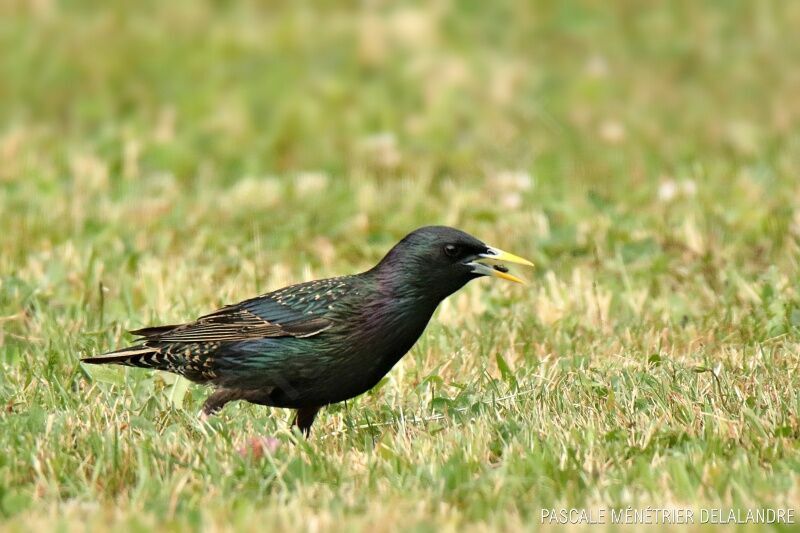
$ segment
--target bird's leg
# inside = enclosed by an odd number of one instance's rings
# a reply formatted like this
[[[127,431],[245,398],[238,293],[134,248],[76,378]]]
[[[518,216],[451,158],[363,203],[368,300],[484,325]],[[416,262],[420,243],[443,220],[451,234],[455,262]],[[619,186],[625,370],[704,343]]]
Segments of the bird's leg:
[[[311,427],[317,413],[322,407],[314,406],[312,407],[305,407],[296,410],[296,414],[292,424],[293,426],[297,426],[306,437],[309,437]]]
[[[218,388],[207,398],[204,404],[200,415],[203,419],[211,415],[218,413],[224,406],[228,402],[241,398],[240,391],[234,389]]]

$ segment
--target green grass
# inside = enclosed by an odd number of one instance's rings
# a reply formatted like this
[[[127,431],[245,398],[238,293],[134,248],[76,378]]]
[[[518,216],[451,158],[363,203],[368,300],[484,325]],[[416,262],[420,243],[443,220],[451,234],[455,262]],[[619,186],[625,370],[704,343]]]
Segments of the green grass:
[[[365,9],[332,0],[315,9],[297,3],[20,1],[0,5],[0,432],[0,529],[201,529],[211,530],[413,528],[428,531],[539,528],[541,508],[792,507],[800,506],[800,268],[800,84],[798,80],[800,5],[795,2],[555,3],[447,1]],[[207,390],[146,371],[82,368],[77,359],[126,343],[125,329],[190,319],[230,302],[294,282],[366,269],[406,232],[431,222],[453,225],[538,263],[527,287],[481,279],[444,303],[421,340],[375,391],[323,411],[308,442],[291,435],[288,412],[235,403],[205,427],[195,418]],[[239,454],[255,436],[278,437],[274,455]]]

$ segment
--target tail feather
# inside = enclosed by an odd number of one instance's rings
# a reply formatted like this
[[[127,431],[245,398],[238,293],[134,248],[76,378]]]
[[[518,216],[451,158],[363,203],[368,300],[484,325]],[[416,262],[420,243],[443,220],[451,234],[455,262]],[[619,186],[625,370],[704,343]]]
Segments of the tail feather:
[[[106,353],[95,357],[84,358],[80,361],[87,364],[116,364],[135,367],[167,370],[167,366],[171,366],[171,361],[167,358],[162,357],[161,349],[157,347],[147,346],[135,346]]]
[[[197,382],[206,382],[217,378],[213,353],[215,346],[207,344],[203,345],[196,343],[191,344],[162,343],[155,345],[142,344],[125,348],[88,358],[81,359],[82,363],[99,365],[106,364],[114,364],[149,369],[160,370],[175,373]]]

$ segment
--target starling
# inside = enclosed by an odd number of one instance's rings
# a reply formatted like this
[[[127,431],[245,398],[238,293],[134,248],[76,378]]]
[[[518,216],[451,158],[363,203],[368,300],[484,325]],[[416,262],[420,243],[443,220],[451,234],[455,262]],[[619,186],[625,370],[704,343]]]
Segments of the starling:
[[[533,266],[529,261],[487,245],[463,231],[443,226],[428,226],[413,231],[392,248],[376,266],[363,273],[296,284],[222,308],[186,324],[155,326],[130,332],[139,337],[136,345],[82,360],[90,364],[114,364],[161,370],[179,374],[194,382],[212,385],[215,390],[204,403],[202,415],[215,414],[229,401],[244,400],[261,405],[296,409],[294,424],[307,436],[318,411],[324,406],[350,399],[371,389],[407,353],[424,330],[439,303],[473,279],[487,275],[521,283],[500,261]]]

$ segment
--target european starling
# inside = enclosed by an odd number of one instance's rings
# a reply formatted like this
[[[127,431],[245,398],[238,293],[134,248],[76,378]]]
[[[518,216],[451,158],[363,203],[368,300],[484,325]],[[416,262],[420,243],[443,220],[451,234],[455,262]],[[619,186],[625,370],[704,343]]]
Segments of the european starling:
[[[130,332],[140,338],[136,345],[81,361],[92,364],[115,364],[162,370],[179,374],[192,381],[212,385],[215,389],[203,405],[203,415],[215,414],[229,401],[244,400],[260,405],[297,409],[293,424],[307,435],[320,407],[352,398],[371,389],[406,354],[423,332],[439,302],[473,279],[487,275],[519,282],[504,265],[484,262],[503,261],[533,266],[528,260],[489,246],[469,234],[450,227],[432,226],[415,230],[395,245],[375,267],[360,274],[300,283],[221,308],[190,323],[150,327]]]

